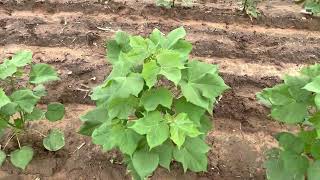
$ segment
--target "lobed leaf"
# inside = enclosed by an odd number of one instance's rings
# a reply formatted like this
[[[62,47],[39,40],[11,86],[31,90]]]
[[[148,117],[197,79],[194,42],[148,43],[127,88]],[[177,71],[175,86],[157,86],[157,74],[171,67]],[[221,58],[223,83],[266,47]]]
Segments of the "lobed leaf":
[[[46,83],[50,81],[54,81],[59,80],[61,79],[59,78],[56,71],[50,66],[46,64],[43,64],[39,63],[41,64],[36,64],[32,66],[29,76],[29,82],[33,84],[41,84]]]

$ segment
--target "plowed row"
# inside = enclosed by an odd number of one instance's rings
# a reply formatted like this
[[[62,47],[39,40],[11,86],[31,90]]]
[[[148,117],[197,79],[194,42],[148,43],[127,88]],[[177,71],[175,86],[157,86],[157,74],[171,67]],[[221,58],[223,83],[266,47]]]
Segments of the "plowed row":
[[[274,143],[271,135],[284,128],[267,118],[268,111],[256,102],[254,94],[265,88],[280,82],[280,78],[285,74],[294,72],[303,66],[319,62],[320,56],[320,19],[302,16],[299,12],[299,7],[274,0],[271,4],[261,4],[260,8],[264,14],[260,19],[252,21],[236,10],[237,6],[234,2],[227,3],[222,1],[210,2],[200,2],[191,8],[181,7],[166,9],[155,7],[151,1],[111,1],[105,4],[83,0],[0,0],[0,59],[10,56],[19,49],[31,49],[34,53],[34,61],[50,63],[57,68],[61,77],[61,81],[49,86],[49,97],[42,102],[57,101],[70,104],[67,108],[71,111],[66,121],[58,125],[66,130],[69,143],[63,151],[56,154],[49,154],[39,149],[40,157],[33,162],[30,168],[22,174],[6,163],[0,176],[4,177],[33,179],[38,176],[47,179],[80,178],[87,179],[93,176],[97,179],[126,179],[125,166],[112,163],[106,160],[115,159],[120,162],[120,157],[116,152],[104,154],[95,146],[90,143],[90,139],[82,137],[74,132],[80,125],[77,116],[90,108],[92,103],[88,95],[90,88],[102,82],[105,76],[110,72],[111,68],[105,60],[104,42],[112,37],[119,28],[132,34],[146,35],[156,28],[166,33],[176,27],[184,26],[188,33],[187,39],[193,43],[192,57],[211,63],[218,64],[222,75],[226,82],[232,89],[225,93],[215,110],[214,121],[216,128],[208,137],[208,142],[214,148],[209,152],[210,165],[207,173],[182,175],[181,169],[175,163],[174,170],[170,173],[161,169],[156,172],[152,179],[200,179],[263,179],[262,154],[265,149]],[[86,142],[85,147],[73,153],[82,142]],[[41,166],[49,166],[47,171],[42,170]],[[48,158],[56,163],[50,165]],[[37,138],[36,134],[30,137]]]

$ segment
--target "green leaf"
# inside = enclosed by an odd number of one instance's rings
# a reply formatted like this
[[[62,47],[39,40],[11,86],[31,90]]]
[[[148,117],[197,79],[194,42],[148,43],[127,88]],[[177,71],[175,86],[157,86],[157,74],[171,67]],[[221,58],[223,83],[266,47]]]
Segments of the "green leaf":
[[[173,155],[176,161],[182,163],[184,171],[185,172],[189,169],[195,172],[206,171],[208,162],[206,154],[209,150],[210,149],[209,147],[202,139],[198,138],[187,138],[183,147],[179,149],[175,148],[173,152]]]
[[[168,139],[169,135],[169,127],[163,118],[160,112],[159,111],[155,111],[153,112],[149,112],[149,113],[145,115],[145,117],[136,121],[135,122],[130,128],[131,128],[138,133],[142,135],[146,134],[147,138],[147,141],[150,148],[151,149],[155,147],[160,145]]]
[[[158,106],[159,105],[161,105],[170,109],[172,104],[173,97],[171,92],[168,89],[161,87],[160,88],[154,89],[149,90],[144,92],[141,98],[140,105],[143,105],[144,107],[147,111],[151,111],[155,110]]]
[[[52,103],[47,106],[47,112],[45,113],[45,117],[50,121],[56,121],[60,120],[64,117],[65,111],[64,105],[60,103]]]
[[[316,159],[319,160],[320,158],[320,140],[316,140],[311,146],[310,151],[311,155]]]
[[[108,109],[109,114],[109,118],[112,119],[116,117],[120,119],[128,119],[129,116],[134,114],[135,110],[138,106],[138,100],[137,98],[133,96],[129,96],[128,98],[117,98],[113,99],[109,102],[107,107]]]
[[[315,103],[316,106],[319,111],[320,109],[320,93],[318,94],[316,94],[314,99]]]
[[[137,172],[139,176],[143,179],[151,174],[158,166],[159,162],[159,158],[158,154],[151,152],[147,150],[138,150],[140,151],[136,151],[133,155],[132,162],[134,168]]]
[[[287,104],[289,105],[278,106],[272,109],[271,114],[272,117],[277,120],[281,122],[286,122],[284,123],[292,124],[302,122],[304,121],[307,115],[307,106],[306,104],[293,102],[294,103]]]
[[[181,97],[175,102],[174,107],[175,105],[175,110],[177,114],[182,113],[186,113],[190,119],[192,121],[198,126],[202,125],[200,123],[200,121],[201,117],[204,115],[205,111],[206,110],[202,108],[191,103],[187,102],[185,98]]]
[[[11,101],[9,98],[9,96],[8,98],[2,88],[0,88],[0,108],[1,108],[6,105],[10,103]]]
[[[317,132],[314,128],[314,130],[304,131],[300,131],[298,135],[298,136],[304,143],[305,148],[304,149],[305,153],[310,153],[311,147],[312,143],[313,144],[317,137]]]
[[[3,163],[4,163],[6,159],[6,155],[4,151],[0,150],[0,167],[1,167]]]
[[[102,145],[104,150],[107,151],[115,147],[116,146],[118,146],[122,153],[123,153],[127,154],[131,156],[132,154],[136,149],[141,138],[141,136],[132,130],[125,127],[121,124],[116,124],[110,125],[107,123],[105,123],[96,129],[95,129],[92,135],[93,143],[100,145]]]
[[[179,52],[180,56],[180,60],[183,61],[187,61],[190,53],[192,50],[192,44],[185,40],[180,39],[177,43],[173,45],[171,49],[175,51]]]
[[[103,123],[103,124],[94,130],[92,134],[92,142],[95,144],[100,145],[104,148],[102,149],[106,151],[110,150],[116,146],[116,143],[115,138],[111,131],[112,130],[112,126],[111,125],[107,123]]]
[[[40,84],[36,86],[33,90],[34,95],[39,96],[37,97],[47,96],[47,92],[45,86],[41,84]]]
[[[17,111],[17,106],[19,106],[15,103],[11,103],[13,102],[9,103],[4,106],[0,109],[0,114],[7,115],[5,116],[10,116],[14,115]]]
[[[44,118],[45,114],[45,112],[37,108],[34,108],[32,112],[30,114],[26,114],[25,117],[26,120],[29,121],[40,120]]]
[[[112,79],[112,80],[107,87],[112,89],[112,94],[115,99],[117,97],[122,98],[127,98],[131,95],[133,95],[137,97],[143,88],[144,84],[144,82],[142,78],[139,74],[132,73],[127,77],[117,77]]]
[[[91,110],[84,115],[80,117],[80,120],[84,122],[84,123],[80,128],[79,133],[83,135],[90,136],[92,135],[93,131],[97,128],[103,123],[109,123],[109,121],[108,112],[106,108],[102,107],[98,107],[92,110]]]
[[[29,76],[29,82],[33,84],[41,84],[46,83],[50,81],[53,81],[60,80],[58,76],[56,71],[50,66],[46,64],[39,63],[32,66]]]
[[[107,42],[107,57],[109,61],[113,64],[118,61],[119,56],[120,52],[128,52],[131,48],[129,44],[130,40],[129,38],[130,36],[125,32],[121,31],[117,31],[115,37],[115,39]]]
[[[37,96],[35,96],[31,90],[25,89],[27,90],[18,90],[13,93],[12,92],[11,98],[12,102],[16,103],[22,110],[28,113],[31,113],[33,111],[34,107],[37,103],[40,98]]]
[[[205,135],[213,128],[213,124],[211,119],[206,115],[203,115],[200,120],[200,126],[199,130],[205,134]]]
[[[160,71],[160,68],[154,60],[151,60],[151,61],[144,64],[143,67],[142,72],[142,76],[146,82],[146,83],[149,88],[149,89],[155,85],[157,81],[157,77]]]
[[[10,156],[10,160],[11,162],[14,166],[22,169],[25,170],[26,166],[29,164],[33,157],[33,155],[34,153],[32,148],[27,146],[24,146],[20,148],[22,149],[18,149],[12,152],[11,152]]]
[[[180,113],[174,118],[172,123],[170,123],[170,137],[172,140],[178,147],[179,148],[182,146],[185,141],[185,139],[187,136],[192,137],[196,137],[202,134],[197,128],[194,122],[191,121],[186,113]]]
[[[307,176],[308,176],[308,180],[319,180],[320,176],[320,161],[318,160],[314,162],[313,162],[308,169]]]
[[[172,141],[166,141],[166,142],[162,144],[159,146],[155,147],[153,151],[157,153],[159,156],[159,164],[163,167],[169,170],[170,172],[170,165],[173,157],[173,153],[174,145],[170,142]]]
[[[311,78],[314,78],[320,75],[320,64],[314,64],[316,65],[307,66],[303,68],[302,67],[301,74],[302,74],[307,76]]]
[[[307,84],[308,80],[304,77],[299,77],[289,76],[285,76],[284,81],[287,86],[288,84],[288,90],[290,95],[296,100],[300,102],[306,102],[310,98],[311,92],[308,91],[304,89],[301,89]]]
[[[182,39],[186,36],[186,32],[184,28],[182,27],[180,27],[172,31],[167,35],[167,39],[166,39],[164,47],[169,49],[178,42],[178,40]]]
[[[205,63],[199,62],[194,61],[189,63],[188,66],[187,73],[186,71],[187,77],[180,82],[181,91],[186,98],[188,102],[190,102],[205,109],[211,114],[212,100],[222,94],[225,90],[229,88],[224,82],[222,78],[216,73],[216,66],[211,66],[211,68],[207,68],[203,69],[202,74],[199,69],[203,67]],[[206,65],[209,67],[211,65]]]
[[[157,61],[160,66],[160,71],[159,73],[163,75],[169,80],[173,82],[173,83],[177,85],[179,82],[181,78],[181,69],[183,69],[185,68],[183,63],[180,59],[180,54],[176,52],[172,51],[164,51],[157,56]]]
[[[166,40],[166,38],[164,37],[162,32],[157,29],[154,29],[152,33],[151,32],[149,39],[150,37],[150,40],[154,43],[156,47],[160,48],[163,47]]]
[[[304,142],[298,137],[290,133],[284,132],[277,134],[277,139],[280,145],[281,146],[287,151],[291,151],[298,154],[302,153],[304,149]]]
[[[0,79],[4,80],[5,79],[10,76],[11,76],[17,71],[17,67],[11,62],[13,61],[10,61],[7,59],[6,58],[2,64],[0,64]]]
[[[304,86],[303,89],[305,89],[312,92],[319,93],[320,93],[320,75],[318,76],[314,79],[313,80],[313,81]]]
[[[43,144],[46,149],[50,151],[57,151],[61,149],[61,148],[65,146],[65,138],[63,132],[57,129],[52,129],[54,130],[51,130],[48,136],[43,139]]]
[[[304,174],[306,173],[308,166],[308,160],[305,156],[298,155],[290,151],[282,151],[284,152],[279,152],[279,154],[274,156],[273,158],[270,158],[266,161],[265,166],[267,169],[267,178],[271,180],[278,180],[289,179],[300,180],[304,180]]]
[[[24,50],[24,51],[17,52],[12,58],[11,60],[13,64],[17,67],[23,67],[28,64],[32,62],[32,53],[33,52],[29,51]]]

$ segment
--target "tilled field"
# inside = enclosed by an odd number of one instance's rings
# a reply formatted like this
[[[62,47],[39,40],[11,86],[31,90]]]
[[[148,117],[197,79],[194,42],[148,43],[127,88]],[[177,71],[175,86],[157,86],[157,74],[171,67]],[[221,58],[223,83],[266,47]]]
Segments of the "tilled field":
[[[264,179],[263,160],[263,152],[268,148],[275,145],[272,135],[286,128],[268,119],[268,111],[255,101],[255,94],[265,88],[278,83],[283,75],[288,73],[292,74],[303,66],[319,62],[320,56],[320,19],[299,15],[300,7],[287,2],[273,1],[260,5],[263,15],[260,19],[251,21],[237,10],[237,3],[214,0],[201,1],[192,8],[182,7],[167,9],[154,6],[152,1],[114,1],[103,4],[90,0],[0,0],[0,59],[11,55],[19,49],[29,49],[34,51],[34,61],[49,63],[57,68],[62,80],[49,86],[49,97],[42,102],[49,100],[62,102],[68,104],[66,120],[54,126],[65,129],[67,144],[63,151],[55,153],[44,152],[41,148],[41,140],[37,141],[34,145],[39,147],[37,155],[25,172],[20,172],[7,163],[1,168],[0,179],[34,179],[38,177],[44,179],[129,179],[121,162],[121,157],[117,152],[103,153],[99,147],[91,144],[90,139],[75,133],[81,123],[77,117],[91,108],[92,103],[88,95],[90,88],[102,82],[111,69],[105,58],[104,42],[112,37],[118,29],[134,34],[146,35],[156,28],[166,32],[183,25],[188,32],[187,39],[193,43],[192,57],[219,65],[221,74],[226,82],[232,89],[225,93],[216,108],[213,120],[216,129],[208,135],[208,143],[213,146],[209,154],[209,165],[208,172],[183,174],[181,169],[176,163],[171,173],[161,168],[150,179]],[[30,138],[41,139],[35,134],[27,134],[23,143],[31,143]],[[44,122],[43,121],[32,125],[44,132],[48,129],[39,129]],[[83,142],[85,145],[77,149]],[[46,124],[49,129],[52,125]]]

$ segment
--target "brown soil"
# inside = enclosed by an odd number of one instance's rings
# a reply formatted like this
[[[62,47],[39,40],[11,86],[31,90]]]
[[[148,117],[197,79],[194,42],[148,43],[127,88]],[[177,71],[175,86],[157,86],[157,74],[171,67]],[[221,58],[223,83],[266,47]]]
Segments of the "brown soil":
[[[268,118],[268,110],[256,102],[255,94],[265,88],[281,82],[280,78],[285,74],[293,74],[303,66],[319,62],[320,56],[320,19],[300,14],[300,7],[280,0],[274,0],[268,3],[262,3],[258,6],[263,15],[257,20],[251,20],[240,12],[236,1],[208,0],[197,1],[192,8],[178,6],[171,9],[155,7],[152,0],[109,1],[103,4],[90,0],[0,0],[0,60],[11,55],[19,49],[31,49],[34,53],[34,62],[47,62],[57,68],[62,80],[48,86],[50,95],[42,102],[57,101],[69,104],[67,117],[65,121],[54,125],[43,122],[32,124],[42,133],[55,126],[65,130],[67,145],[62,151],[51,153],[43,150],[40,137],[36,134],[29,133],[24,136],[22,142],[36,147],[37,156],[25,172],[18,171],[7,162],[0,170],[0,179],[34,179],[38,177],[44,179],[129,179],[118,152],[103,153],[100,148],[90,143],[90,138],[78,135],[76,131],[81,123],[77,118],[90,108],[93,103],[88,96],[90,88],[102,82],[112,68],[105,60],[104,42],[112,37],[119,28],[133,34],[147,35],[155,28],[167,32],[178,26],[184,26],[188,33],[187,39],[193,43],[192,57],[211,63],[218,64],[223,78],[232,89],[225,93],[215,109],[214,119],[215,129],[208,135],[208,143],[213,146],[209,154],[210,165],[207,173],[188,173],[184,176],[178,163],[173,165],[174,170],[170,172],[160,168],[151,178],[154,179],[264,179],[264,171],[262,167],[263,153],[267,148],[274,145],[273,134],[286,129]],[[75,151],[82,142],[87,143],[79,150]],[[17,145],[11,144],[10,149]]]

